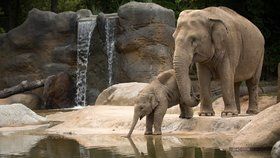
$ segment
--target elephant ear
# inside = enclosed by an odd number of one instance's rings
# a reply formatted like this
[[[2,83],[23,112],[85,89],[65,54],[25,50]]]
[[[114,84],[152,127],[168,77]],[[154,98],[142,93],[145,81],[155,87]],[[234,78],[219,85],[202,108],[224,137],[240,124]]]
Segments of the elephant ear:
[[[225,44],[228,34],[228,30],[225,24],[222,20],[218,19],[209,18],[210,26],[210,30],[212,41],[214,45],[215,51],[216,54],[214,56],[218,59],[214,59],[220,61],[224,57],[226,49],[226,42]]]
[[[149,102],[151,103],[152,109],[155,109],[158,105],[159,103],[154,93],[150,93],[152,94],[149,94]]]

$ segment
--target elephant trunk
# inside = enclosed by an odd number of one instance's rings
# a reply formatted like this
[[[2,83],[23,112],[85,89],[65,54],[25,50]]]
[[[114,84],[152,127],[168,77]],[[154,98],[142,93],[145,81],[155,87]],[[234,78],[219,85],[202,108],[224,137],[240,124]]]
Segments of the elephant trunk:
[[[133,122],[130,129],[129,133],[127,135],[128,139],[130,137],[137,123],[140,118],[136,113],[134,113],[133,120]]]
[[[180,52],[179,52],[175,50],[173,62],[173,65],[175,72],[176,79],[178,87],[181,97],[186,105],[187,105],[191,107],[197,106],[199,102],[195,98],[191,97],[191,81],[189,75],[189,68],[192,62],[192,53]]]

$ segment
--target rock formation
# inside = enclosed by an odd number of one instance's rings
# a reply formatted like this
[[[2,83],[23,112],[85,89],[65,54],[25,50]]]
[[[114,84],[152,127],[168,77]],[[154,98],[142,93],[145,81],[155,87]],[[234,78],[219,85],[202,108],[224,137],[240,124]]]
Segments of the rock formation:
[[[75,99],[74,101],[75,95],[75,85],[70,75],[64,72],[62,72],[57,75],[48,77],[45,81],[43,94],[44,102],[44,107],[42,108],[51,109],[67,108],[75,106]]]
[[[120,59],[121,66],[127,79],[126,81],[146,82],[150,81],[161,72],[172,68],[172,62],[174,45],[174,41],[172,35],[175,29],[175,16],[173,11],[169,9],[164,8],[156,4],[150,3],[146,3],[130,2],[120,7],[118,11],[119,21],[119,35],[117,38],[117,47],[119,51]]]
[[[106,18],[115,18],[116,22],[115,31],[117,41],[115,43],[117,50],[116,50],[114,70],[114,83],[130,82],[135,81],[148,82],[160,72],[172,68],[172,56],[174,44],[172,34],[175,28],[175,17],[173,11],[151,3],[142,3],[132,2],[121,6],[117,14],[104,14],[105,21],[96,24],[97,26],[93,31],[91,42],[87,78],[87,100],[88,104],[93,104],[99,93],[108,87],[108,56],[106,53],[106,30],[105,26]],[[41,11],[37,9],[31,9],[25,22],[16,28],[0,36],[0,62],[2,66],[0,68],[1,75],[0,82],[0,90],[6,88],[14,86],[25,80],[36,80],[45,78],[51,75],[56,75],[61,72],[66,72],[73,76],[74,82],[77,65],[77,45],[77,23],[79,18],[90,18],[92,14],[89,10],[84,9],[76,12],[65,12],[57,14],[49,11]],[[42,97],[43,88],[39,90],[31,91]]]
[[[27,18],[23,24],[5,34],[0,37],[0,62],[2,66],[0,68],[1,75],[0,82],[0,89],[2,89],[14,86],[25,80],[32,81],[41,79],[51,75],[55,75],[60,72],[64,71],[73,75],[76,70],[76,22],[77,14],[74,12],[65,12],[58,14],[47,11],[41,11],[37,9],[32,9],[29,13]],[[43,87],[39,90],[34,90],[31,92],[36,94],[42,98]]]
[[[245,127],[240,130],[233,140],[231,144],[231,148],[238,149],[245,149],[258,148],[256,149],[272,147],[280,138],[280,103],[278,103],[268,108],[261,112],[257,115],[253,117],[252,121],[245,126]]]
[[[123,83],[114,85],[104,90],[98,97],[95,103],[97,105],[108,105],[127,106],[133,106],[136,98],[139,93],[144,87],[148,85],[147,83],[142,83],[133,82],[129,83]]]

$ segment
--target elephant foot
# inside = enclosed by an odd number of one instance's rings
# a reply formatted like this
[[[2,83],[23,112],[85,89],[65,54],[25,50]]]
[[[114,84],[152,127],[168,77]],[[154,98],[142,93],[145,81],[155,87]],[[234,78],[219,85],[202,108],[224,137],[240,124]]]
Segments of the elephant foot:
[[[147,131],[143,134],[148,135],[153,135],[153,132],[151,131]]]
[[[252,115],[258,114],[259,111],[256,109],[248,109],[246,112],[247,114]]]
[[[154,135],[162,135],[162,132],[160,131],[154,131]]]
[[[180,114],[179,118],[184,119],[190,119],[194,116],[181,116]]]
[[[187,113],[181,113],[179,117],[179,118],[184,119],[191,119],[193,116],[193,111],[191,111]]]
[[[202,111],[197,114],[200,116],[215,116],[215,112],[213,111]]]
[[[234,117],[238,116],[238,112],[227,111],[223,111],[221,114],[221,117]]]

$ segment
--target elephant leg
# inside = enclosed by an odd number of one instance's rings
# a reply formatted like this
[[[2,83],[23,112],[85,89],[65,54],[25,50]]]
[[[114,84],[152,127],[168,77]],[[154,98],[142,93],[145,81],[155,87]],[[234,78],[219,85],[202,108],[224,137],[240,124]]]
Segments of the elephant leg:
[[[165,105],[160,105],[155,109],[154,116],[154,130],[155,128],[154,133],[156,135],[160,135],[162,134],[161,129],[163,119],[168,107],[167,104]]]
[[[212,75],[210,71],[206,66],[199,64],[197,64],[198,72],[198,77],[200,88],[200,94],[201,102],[199,116],[214,116],[215,114],[215,113],[212,107],[211,93],[210,90],[211,79]]]
[[[242,82],[237,82],[235,83],[234,84],[235,99],[236,105],[239,115],[241,113],[240,104],[240,86]]]
[[[249,95],[249,106],[246,112],[248,114],[257,114],[259,112],[258,109],[258,86],[261,74],[263,62],[263,59],[261,59],[261,61],[257,70],[255,74],[251,79],[247,80],[246,81],[246,85],[248,89]]]
[[[179,117],[179,118],[188,119],[192,118],[193,116],[193,111],[192,107],[190,107],[183,103],[180,103],[180,106],[179,104],[181,113]]]
[[[150,113],[150,114],[146,116],[146,128],[145,135],[152,135],[153,134],[152,127],[153,129],[154,119],[154,112]]]
[[[235,99],[234,84],[234,70],[231,68],[230,63],[228,60],[229,59],[225,59],[224,63],[221,67],[220,65],[219,73],[221,84],[223,100],[224,100],[225,108],[223,112],[221,114],[222,117],[231,117],[236,116],[238,115],[238,111],[236,105]]]
[[[258,112],[258,82],[252,79],[246,81],[246,85],[248,89],[249,97],[249,106],[246,112],[248,114],[257,114]]]

